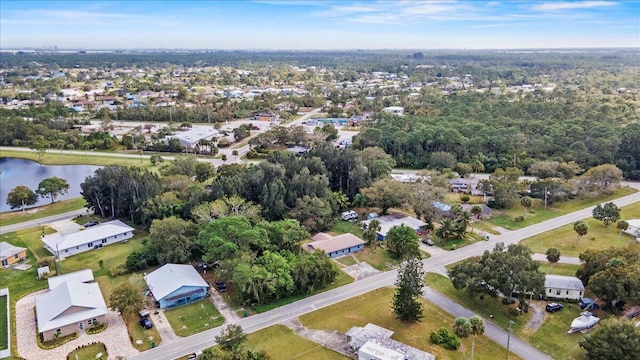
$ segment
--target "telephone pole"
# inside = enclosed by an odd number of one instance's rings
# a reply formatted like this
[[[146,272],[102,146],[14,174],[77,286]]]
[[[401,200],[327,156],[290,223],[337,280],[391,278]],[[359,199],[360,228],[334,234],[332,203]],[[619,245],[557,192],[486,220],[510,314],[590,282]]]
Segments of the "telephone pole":
[[[510,337],[511,334],[513,321],[510,320],[509,322],[508,333],[507,343],[506,350],[506,355],[505,359],[508,360],[509,351]]]

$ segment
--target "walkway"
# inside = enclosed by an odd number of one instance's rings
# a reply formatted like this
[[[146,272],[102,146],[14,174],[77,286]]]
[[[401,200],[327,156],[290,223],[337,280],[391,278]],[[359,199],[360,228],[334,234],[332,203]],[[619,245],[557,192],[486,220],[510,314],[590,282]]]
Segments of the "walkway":
[[[211,289],[210,294],[210,298],[214,305],[220,313],[225,320],[225,324],[232,324],[236,322],[241,319],[236,313],[228,304],[217,291],[218,290]]]
[[[109,354],[109,359],[116,359],[120,357],[128,357],[139,353],[131,344],[125,324],[122,318],[118,313],[111,311],[107,314],[106,322],[107,324],[107,329],[100,333],[91,335],[82,332],[77,339],[71,341],[51,350],[43,350],[37,345],[36,338],[36,327],[34,315],[35,298],[47,292],[49,290],[42,290],[29,294],[16,302],[16,327],[17,349],[18,355],[24,359],[39,360],[66,359],[67,355],[81,345],[86,345],[95,342],[100,342],[104,344]]]
[[[158,311],[153,311],[150,316],[153,323],[162,341],[161,344],[162,345],[172,342],[180,338],[175,333],[164,313],[164,310],[158,308]]]

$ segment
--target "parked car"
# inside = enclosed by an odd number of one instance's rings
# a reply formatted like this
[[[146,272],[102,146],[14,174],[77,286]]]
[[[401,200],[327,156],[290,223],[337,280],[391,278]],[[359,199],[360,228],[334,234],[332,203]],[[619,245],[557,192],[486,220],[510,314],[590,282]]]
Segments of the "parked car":
[[[144,316],[140,316],[139,322],[141,326],[145,329],[150,329],[154,326],[153,325],[148,315]]]
[[[420,240],[426,245],[430,246],[434,246],[434,242],[430,239],[424,239]]]
[[[590,310],[594,310],[599,309],[599,305],[592,299],[590,298],[581,298],[579,302],[579,307],[584,310],[585,309],[588,307]]]
[[[91,221],[84,224],[85,229],[86,228],[98,225],[100,223],[95,221]]]
[[[546,311],[551,313],[562,310],[563,309],[563,305],[562,304],[554,303],[550,303],[546,305]]]
[[[220,281],[216,281],[215,284],[216,288],[221,292],[226,292],[228,290],[226,284],[224,282]]]

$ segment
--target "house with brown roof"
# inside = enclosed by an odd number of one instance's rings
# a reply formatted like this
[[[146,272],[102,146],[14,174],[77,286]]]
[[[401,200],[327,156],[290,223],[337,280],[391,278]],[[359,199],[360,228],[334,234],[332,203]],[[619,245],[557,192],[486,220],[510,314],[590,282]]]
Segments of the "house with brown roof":
[[[365,241],[352,234],[348,233],[335,236],[324,233],[319,233],[312,237],[313,241],[303,245],[304,249],[311,252],[318,250],[322,250],[331,258],[335,258],[351,254],[360,251],[364,250]]]

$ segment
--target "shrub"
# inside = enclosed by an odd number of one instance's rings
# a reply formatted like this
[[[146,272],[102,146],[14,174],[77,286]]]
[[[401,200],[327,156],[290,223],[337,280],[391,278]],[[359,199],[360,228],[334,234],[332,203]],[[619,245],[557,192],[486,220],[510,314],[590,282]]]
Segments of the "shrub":
[[[442,326],[435,332],[431,332],[430,337],[430,341],[435,344],[442,345],[445,349],[452,350],[457,350],[460,345],[460,339],[456,335],[449,332],[448,329]]]
[[[528,313],[530,306],[525,300],[521,299],[520,298],[518,305],[518,309],[525,313]]]
[[[95,322],[94,322],[90,328],[86,329],[86,333],[89,334],[96,334],[106,330],[107,326],[106,323],[101,323],[97,321]]]
[[[37,262],[37,268],[39,268],[45,266],[49,266],[49,269],[52,270],[55,268],[55,257],[53,256],[49,256],[39,259]]]
[[[511,316],[516,316],[520,315],[520,311],[516,308],[510,307],[508,310],[508,314]]]
[[[467,203],[470,199],[471,198],[467,195],[462,195],[461,197],[460,195],[460,199],[463,203]]]
[[[524,216],[518,216],[514,218],[514,222],[520,222],[524,221],[525,217],[524,219]]]

